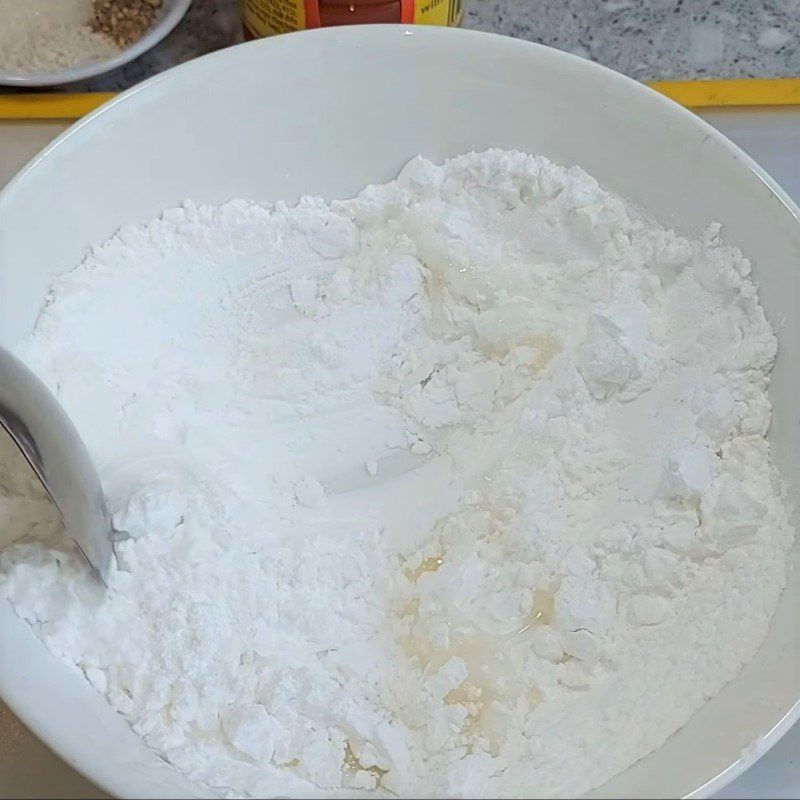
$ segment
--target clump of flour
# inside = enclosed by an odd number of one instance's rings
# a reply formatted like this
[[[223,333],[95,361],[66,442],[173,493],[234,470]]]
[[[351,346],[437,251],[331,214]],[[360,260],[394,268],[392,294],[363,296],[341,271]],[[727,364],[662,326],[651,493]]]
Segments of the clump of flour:
[[[771,413],[766,391],[777,344],[757,300],[747,260],[711,227],[695,238],[683,238],[635,212],[578,168],[563,169],[540,157],[496,150],[458,157],[438,166],[418,157],[391,184],[368,187],[353,201],[266,206],[237,201],[215,208],[184,205],[143,226],[125,228],[56,282],[34,333],[16,352],[57,391],[99,464],[120,537],[108,598],[98,597],[44,500],[21,478],[0,499],[2,517],[21,539],[0,555],[0,588],[51,649],[76,666],[150,745],[194,780],[221,792],[258,796],[366,791],[414,796],[576,795],[602,783],[656,747],[734,676],[760,645],[784,582],[786,552],[793,538],[765,435]],[[341,474],[362,474],[365,488],[341,492]]]

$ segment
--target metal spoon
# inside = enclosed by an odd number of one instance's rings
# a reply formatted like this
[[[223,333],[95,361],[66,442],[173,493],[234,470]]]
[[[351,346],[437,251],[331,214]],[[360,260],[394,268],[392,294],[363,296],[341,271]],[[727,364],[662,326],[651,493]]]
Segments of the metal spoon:
[[[5,429],[35,472],[57,508],[67,531],[83,554],[96,577],[105,584],[112,556],[112,525],[105,498],[95,467],[74,425],[50,391],[23,363],[0,346],[0,426]]]

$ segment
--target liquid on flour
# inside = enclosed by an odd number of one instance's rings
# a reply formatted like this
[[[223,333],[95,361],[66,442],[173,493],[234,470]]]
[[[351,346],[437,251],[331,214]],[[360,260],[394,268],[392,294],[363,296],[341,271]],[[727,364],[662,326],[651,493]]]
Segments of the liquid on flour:
[[[69,548],[47,498],[4,451],[0,519],[9,545],[0,556],[0,590],[54,653],[78,670],[151,747],[208,792],[229,796],[387,795],[418,796],[576,796],[598,786],[661,744],[741,670],[762,642],[782,588],[792,535],[780,477],[770,461],[768,383],[778,344],[759,304],[746,256],[724,243],[719,225],[682,237],[603,189],[587,173],[518,152],[492,150],[435,163],[417,157],[389,184],[367,187],[354,200],[199,207],[189,202],[143,225],[125,227],[55,281],[34,333],[15,350],[59,396],[97,461],[119,535],[108,596],[99,591]]]

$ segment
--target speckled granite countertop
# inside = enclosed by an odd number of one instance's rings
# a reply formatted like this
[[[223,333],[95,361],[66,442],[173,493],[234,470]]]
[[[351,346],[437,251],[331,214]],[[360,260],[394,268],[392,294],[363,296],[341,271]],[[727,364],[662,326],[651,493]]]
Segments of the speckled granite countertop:
[[[800,76],[800,0],[468,0],[465,27],[500,33],[547,44],[591,59],[641,80],[691,79],[696,78]],[[163,69],[241,40],[239,0],[196,0],[184,20],[165,41],[133,63],[105,76],[67,88],[74,90],[111,91],[123,89]]]

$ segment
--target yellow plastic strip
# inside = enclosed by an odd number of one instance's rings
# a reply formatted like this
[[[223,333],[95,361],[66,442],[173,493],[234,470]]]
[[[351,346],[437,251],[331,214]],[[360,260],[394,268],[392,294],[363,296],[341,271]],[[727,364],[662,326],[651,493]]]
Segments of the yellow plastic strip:
[[[693,108],[742,106],[771,106],[800,105],[800,78],[712,80],[649,83],[650,87],[686,107]]]
[[[74,120],[80,118],[114,97],[114,93],[54,93],[12,94],[0,94],[0,119],[55,119]]]
[[[653,82],[648,85],[660,93],[689,108],[725,107],[734,106],[773,106],[800,105],[800,78],[780,78],[776,79],[747,79]],[[86,93],[80,94],[56,93],[16,94],[0,94],[0,119],[58,119],[71,120],[78,119],[114,97],[114,93]]]

